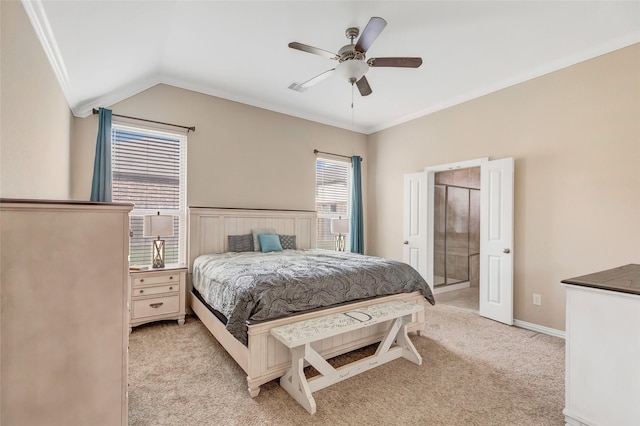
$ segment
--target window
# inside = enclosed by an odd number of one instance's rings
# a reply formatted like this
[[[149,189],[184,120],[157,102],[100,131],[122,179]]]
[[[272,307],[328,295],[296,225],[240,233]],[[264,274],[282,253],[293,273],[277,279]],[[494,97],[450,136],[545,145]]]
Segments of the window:
[[[316,180],[317,242],[317,247],[320,248],[333,250],[335,246],[334,234],[333,236],[330,231],[330,222],[332,218],[349,218],[351,193],[351,163],[348,161],[343,161],[331,160],[323,158],[316,158]],[[345,243],[347,252],[349,248],[349,233],[345,237]]]
[[[155,237],[143,237],[143,219],[145,215],[161,213],[174,216],[174,235],[170,237],[162,237],[165,241],[165,263],[185,263],[186,257],[186,135],[155,130],[139,127],[127,126],[114,123],[112,127],[112,198],[114,202],[134,203],[134,207],[130,214],[130,264],[140,264],[144,265],[152,263],[152,241]]]

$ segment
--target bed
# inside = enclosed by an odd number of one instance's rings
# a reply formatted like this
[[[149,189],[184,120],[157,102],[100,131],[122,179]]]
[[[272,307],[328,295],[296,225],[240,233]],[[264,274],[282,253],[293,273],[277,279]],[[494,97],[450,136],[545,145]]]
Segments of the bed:
[[[189,234],[189,292],[190,308],[246,373],[249,393],[253,397],[258,395],[261,385],[283,375],[290,366],[289,351],[270,334],[272,328],[299,321],[356,309],[385,301],[403,300],[422,305],[433,301],[429,287],[403,288],[401,293],[387,294],[397,291],[387,289],[369,294],[366,290],[357,294],[349,294],[346,300],[314,302],[303,307],[305,311],[299,312],[299,307],[292,309],[288,303],[282,303],[283,310],[272,312],[264,307],[274,307],[273,300],[286,300],[288,296],[277,292],[270,295],[266,292],[248,297],[250,301],[264,297],[268,302],[261,306],[241,304],[247,316],[237,315],[224,304],[213,309],[214,302],[207,302],[206,288],[202,282],[202,269],[219,270],[223,267],[232,270],[228,275],[233,276],[233,265],[241,269],[258,261],[260,269],[270,269],[272,262],[278,262],[278,272],[288,264],[301,266],[305,256],[319,256],[331,259],[333,269],[339,263],[349,263],[348,256],[352,256],[351,266],[356,263],[355,258],[359,255],[347,255],[347,260],[340,258],[340,254],[329,251],[309,250],[315,247],[316,212],[310,211],[256,210],[190,207],[188,220]],[[280,253],[229,253],[228,237],[248,234],[257,229],[269,229],[280,235],[296,236],[296,250],[285,250]],[[380,341],[389,324],[383,323],[317,342],[314,347],[323,357],[328,358]],[[407,330],[420,333],[424,328],[424,309],[416,314]],[[362,257],[376,267],[383,259]],[[326,293],[336,293],[336,288],[327,288]],[[265,288],[272,289],[273,283],[267,282]],[[277,274],[288,276],[288,271]]]

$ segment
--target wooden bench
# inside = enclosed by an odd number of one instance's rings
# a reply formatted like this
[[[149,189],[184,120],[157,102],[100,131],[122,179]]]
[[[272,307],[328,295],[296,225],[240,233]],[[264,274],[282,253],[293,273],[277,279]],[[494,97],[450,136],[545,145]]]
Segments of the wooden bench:
[[[355,310],[302,321],[271,329],[272,335],[291,350],[291,367],[280,380],[280,385],[311,414],[316,413],[316,403],[311,393],[392,360],[403,357],[418,365],[422,364],[422,359],[407,335],[407,324],[411,322],[413,314],[422,310],[422,306],[413,303],[401,301],[393,301],[373,305]],[[373,355],[335,369],[310,346],[313,342],[390,320],[390,327]],[[307,380],[303,372],[305,360],[319,371],[320,375]],[[395,342],[396,346],[390,347]]]

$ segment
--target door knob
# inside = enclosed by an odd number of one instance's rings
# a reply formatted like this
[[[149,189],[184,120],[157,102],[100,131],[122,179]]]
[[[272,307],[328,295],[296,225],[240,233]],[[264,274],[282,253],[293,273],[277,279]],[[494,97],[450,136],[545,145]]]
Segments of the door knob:
[[[504,250],[503,248],[503,253],[508,254],[510,253],[510,249],[509,248],[505,248]]]
[[[406,239],[403,243],[404,245],[408,245],[409,243]]]

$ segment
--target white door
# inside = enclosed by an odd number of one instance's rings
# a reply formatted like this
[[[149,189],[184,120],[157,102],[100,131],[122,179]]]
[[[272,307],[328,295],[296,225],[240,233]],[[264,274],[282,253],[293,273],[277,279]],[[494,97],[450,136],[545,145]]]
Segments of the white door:
[[[427,177],[427,173],[419,173],[404,174],[404,191],[403,252],[403,260],[419,272],[433,290],[433,273],[429,277],[427,266],[428,253],[427,246],[427,227],[428,223],[427,210],[428,186]]]
[[[514,163],[513,158],[506,158],[487,162],[481,165],[481,173],[480,264],[480,292],[479,311],[480,315],[509,325],[513,324],[513,253],[514,213],[513,209],[514,195]]]

